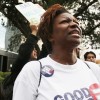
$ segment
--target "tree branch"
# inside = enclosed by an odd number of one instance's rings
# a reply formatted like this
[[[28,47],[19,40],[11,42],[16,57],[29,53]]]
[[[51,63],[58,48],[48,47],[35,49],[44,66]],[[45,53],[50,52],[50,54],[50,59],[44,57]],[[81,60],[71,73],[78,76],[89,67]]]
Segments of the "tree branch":
[[[87,32],[85,33],[88,34],[89,34],[93,32],[96,28],[100,26],[100,23],[99,23],[96,25]]]
[[[93,1],[88,4],[89,5],[84,4],[83,7],[78,8],[77,12],[73,15],[76,17],[80,15],[84,13],[83,12],[87,10],[89,6],[90,6],[99,0],[93,0]]]

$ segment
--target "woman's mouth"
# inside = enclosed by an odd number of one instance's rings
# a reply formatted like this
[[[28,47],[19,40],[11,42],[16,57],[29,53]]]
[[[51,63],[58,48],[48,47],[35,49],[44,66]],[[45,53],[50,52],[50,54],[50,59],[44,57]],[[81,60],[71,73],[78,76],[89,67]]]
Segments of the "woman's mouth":
[[[79,31],[77,30],[72,30],[69,34],[72,36],[77,37],[81,37],[81,35]]]

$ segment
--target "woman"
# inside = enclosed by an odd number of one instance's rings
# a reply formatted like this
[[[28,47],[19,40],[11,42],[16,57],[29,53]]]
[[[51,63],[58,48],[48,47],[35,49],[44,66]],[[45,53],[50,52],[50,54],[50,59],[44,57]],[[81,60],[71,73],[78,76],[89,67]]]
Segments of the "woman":
[[[77,19],[73,16],[62,6],[58,4],[56,4],[47,9],[46,11],[41,18],[41,21],[38,30],[38,35],[42,40],[49,53],[48,57],[43,58],[38,61],[33,61],[26,64],[19,75],[18,76],[15,82],[13,91],[13,100],[89,100],[89,99],[93,100],[94,97],[92,97],[93,92],[92,89],[93,85],[98,85],[99,83],[93,72],[89,69],[85,63],[76,57],[75,50],[80,43],[82,34]],[[98,72],[98,76],[99,76],[100,70],[95,64],[91,63],[89,63],[90,66],[94,68],[95,67]],[[42,66],[40,69],[40,65],[39,61],[41,62]]]

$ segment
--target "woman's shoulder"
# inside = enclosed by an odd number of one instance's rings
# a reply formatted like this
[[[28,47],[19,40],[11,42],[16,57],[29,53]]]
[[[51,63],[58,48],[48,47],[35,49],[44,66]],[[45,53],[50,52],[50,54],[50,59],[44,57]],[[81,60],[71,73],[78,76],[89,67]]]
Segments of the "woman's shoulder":
[[[85,63],[87,63],[90,67],[91,68],[96,69],[100,69],[100,68],[97,64],[93,62],[85,61]]]
[[[41,65],[48,61],[48,59],[47,61],[48,57],[45,57],[39,60],[30,61],[24,65],[23,69],[21,70],[27,70],[25,71],[34,70],[32,71],[36,70],[35,71],[40,69]]]
[[[26,70],[34,69],[38,69],[39,65],[40,67],[40,63],[37,59],[36,61],[30,61],[24,65],[23,69],[21,70],[25,69]]]
[[[82,63],[83,63],[91,69],[95,70],[96,72],[97,70],[100,71],[100,67],[98,66],[99,65],[93,62],[88,61],[84,61],[80,59],[77,59]]]
[[[37,79],[39,75],[40,77],[40,65],[39,61],[31,61],[27,63],[26,63],[19,74],[16,80],[18,81],[16,82],[20,81],[24,81],[23,82],[27,81],[34,76],[35,76]]]
[[[90,68],[90,69],[94,74],[100,83],[100,67],[95,63],[86,61],[86,62]]]

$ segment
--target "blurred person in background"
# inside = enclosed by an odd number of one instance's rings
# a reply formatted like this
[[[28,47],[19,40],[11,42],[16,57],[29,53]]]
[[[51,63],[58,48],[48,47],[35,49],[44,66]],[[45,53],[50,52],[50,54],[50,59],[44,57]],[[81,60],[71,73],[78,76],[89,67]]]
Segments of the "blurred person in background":
[[[87,51],[84,55],[84,60],[87,61],[88,61],[96,63],[96,54],[94,52],[90,51],[88,53]]]

